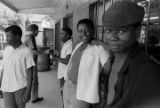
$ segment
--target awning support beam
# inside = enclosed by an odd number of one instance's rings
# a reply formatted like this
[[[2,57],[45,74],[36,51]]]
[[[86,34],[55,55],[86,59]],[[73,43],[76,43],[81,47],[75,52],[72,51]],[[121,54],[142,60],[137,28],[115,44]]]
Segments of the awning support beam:
[[[18,11],[18,9],[16,8],[10,3],[5,0],[0,0],[0,2],[7,6],[9,8],[17,13]]]

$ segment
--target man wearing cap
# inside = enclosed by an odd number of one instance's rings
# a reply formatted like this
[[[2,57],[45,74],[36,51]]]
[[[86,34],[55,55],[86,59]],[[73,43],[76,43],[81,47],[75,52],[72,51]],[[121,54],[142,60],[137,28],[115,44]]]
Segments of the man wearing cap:
[[[109,46],[111,51],[114,55],[114,59],[109,74],[108,82],[106,84],[106,99],[104,99],[105,103],[105,108],[160,108],[160,65],[156,64],[150,57],[150,56],[146,54],[140,49],[139,44],[137,40],[138,39],[140,35],[141,23],[143,21],[144,13],[144,8],[139,6],[132,2],[128,1],[119,1],[114,3],[113,3],[105,13],[104,12],[103,19],[103,23],[105,27],[105,34],[104,41],[108,43]]]

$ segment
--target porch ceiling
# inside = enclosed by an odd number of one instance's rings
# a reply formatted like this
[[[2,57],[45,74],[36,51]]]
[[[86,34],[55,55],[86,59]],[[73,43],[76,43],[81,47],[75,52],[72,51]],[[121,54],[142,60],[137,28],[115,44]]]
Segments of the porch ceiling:
[[[0,2],[1,2],[13,10],[19,13],[25,13],[40,14],[53,14],[55,10],[54,9],[58,6],[59,6],[61,2],[65,2],[67,0],[0,0]]]

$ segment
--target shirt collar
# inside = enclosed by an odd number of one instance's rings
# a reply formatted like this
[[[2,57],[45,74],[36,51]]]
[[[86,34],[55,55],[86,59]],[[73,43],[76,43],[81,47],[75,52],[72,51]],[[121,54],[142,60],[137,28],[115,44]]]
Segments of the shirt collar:
[[[67,41],[63,44],[67,44],[71,42],[73,40],[71,40],[71,39]]]
[[[21,44],[20,46],[13,50],[16,51],[24,47],[24,44]]]

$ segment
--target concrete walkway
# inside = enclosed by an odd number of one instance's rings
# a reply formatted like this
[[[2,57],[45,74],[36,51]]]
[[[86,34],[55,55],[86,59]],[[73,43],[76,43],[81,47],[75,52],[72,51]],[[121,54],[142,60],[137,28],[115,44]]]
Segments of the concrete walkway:
[[[27,103],[27,107],[25,108],[62,108],[62,100],[60,92],[59,82],[57,78],[57,74],[56,70],[52,69],[50,71],[44,72],[40,72],[38,73],[39,79],[39,96],[43,96],[44,97],[44,101],[43,101],[36,103],[32,104],[31,102]],[[4,106],[3,99],[0,99],[0,108],[4,108]]]

